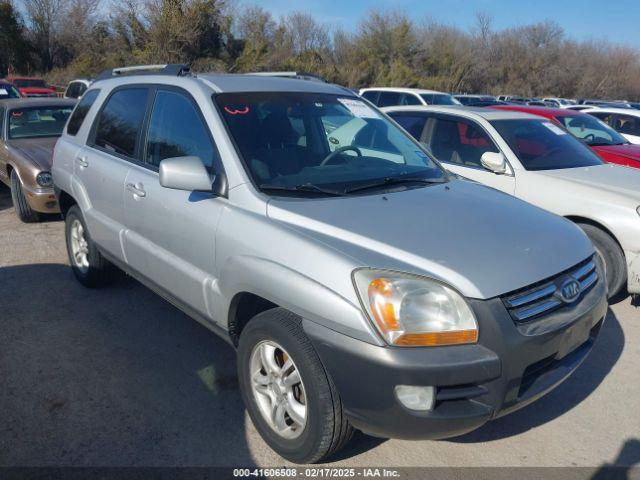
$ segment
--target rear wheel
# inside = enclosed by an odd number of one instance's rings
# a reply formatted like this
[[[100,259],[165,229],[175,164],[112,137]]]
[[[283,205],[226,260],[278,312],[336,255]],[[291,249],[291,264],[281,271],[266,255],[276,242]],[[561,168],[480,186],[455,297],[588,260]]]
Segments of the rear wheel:
[[[17,216],[22,222],[29,223],[37,222],[39,219],[38,213],[32,210],[28,203],[23,190],[21,182],[14,169],[11,173],[11,194],[13,203]]]
[[[81,212],[78,206],[74,205],[68,211],[65,218],[65,234],[69,261],[77,280],[85,286],[91,288],[103,285],[111,279],[112,271],[112,267],[99,251],[97,247],[90,237],[87,227]]]
[[[259,314],[250,321],[241,334],[238,351],[238,371],[241,390],[245,404],[256,428],[270,447],[283,457],[296,463],[311,463],[316,462],[332,454],[344,446],[352,436],[353,430],[345,417],[337,390],[324,368],[310,341],[303,331],[299,317],[282,308],[276,308]]]
[[[609,298],[616,296],[622,289],[626,283],[627,279],[627,272],[624,254],[617,242],[608,233],[597,227],[589,224],[578,224],[591,240],[595,248],[597,253],[602,259],[604,264]]]

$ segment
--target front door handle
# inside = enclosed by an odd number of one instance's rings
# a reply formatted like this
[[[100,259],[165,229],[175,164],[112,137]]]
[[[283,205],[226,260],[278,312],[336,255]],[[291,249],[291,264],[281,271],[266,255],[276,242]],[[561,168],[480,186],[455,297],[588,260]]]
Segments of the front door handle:
[[[142,188],[144,188],[142,184],[140,183],[135,184],[131,183],[127,183],[126,186],[127,190],[131,192],[135,195],[139,197],[146,197],[146,191]]]
[[[76,161],[81,168],[86,168],[90,165],[89,164],[87,161],[86,157],[78,157],[77,156]]]

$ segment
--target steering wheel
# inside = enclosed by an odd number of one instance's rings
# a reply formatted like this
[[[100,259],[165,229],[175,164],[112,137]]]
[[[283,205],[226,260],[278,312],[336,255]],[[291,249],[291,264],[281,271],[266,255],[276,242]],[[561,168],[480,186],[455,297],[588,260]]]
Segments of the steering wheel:
[[[584,137],[583,138],[584,141],[588,143],[591,143],[595,141],[595,136],[592,132],[591,134],[589,134]]]
[[[345,146],[337,149],[331,153],[327,156],[321,161],[320,166],[325,166],[335,157],[343,152],[350,150],[355,151],[358,157],[362,157],[362,152],[358,147],[352,146]]]

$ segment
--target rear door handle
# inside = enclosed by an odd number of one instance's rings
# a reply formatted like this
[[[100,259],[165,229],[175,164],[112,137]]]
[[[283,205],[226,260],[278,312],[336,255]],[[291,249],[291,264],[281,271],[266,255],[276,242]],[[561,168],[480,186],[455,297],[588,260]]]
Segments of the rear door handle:
[[[127,183],[126,186],[127,190],[131,192],[135,195],[139,197],[146,197],[146,192],[143,188],[143,186],[141,183],[135,184],[131,183]]]
[[[76,161],[81,168],[86,168],[90,165],[89,164],[86,159],[86,157],[78,157],[77,156]]]

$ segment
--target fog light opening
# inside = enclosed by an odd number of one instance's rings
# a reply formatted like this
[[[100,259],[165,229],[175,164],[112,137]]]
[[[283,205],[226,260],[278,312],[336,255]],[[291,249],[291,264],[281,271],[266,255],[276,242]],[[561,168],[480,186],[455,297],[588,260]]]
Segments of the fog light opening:
[[[416,411],[432,411],[435,404],[436,390],[435,386],[419,386],[397,385],[395,388],[395,394],[401,404],[408,409]]]

